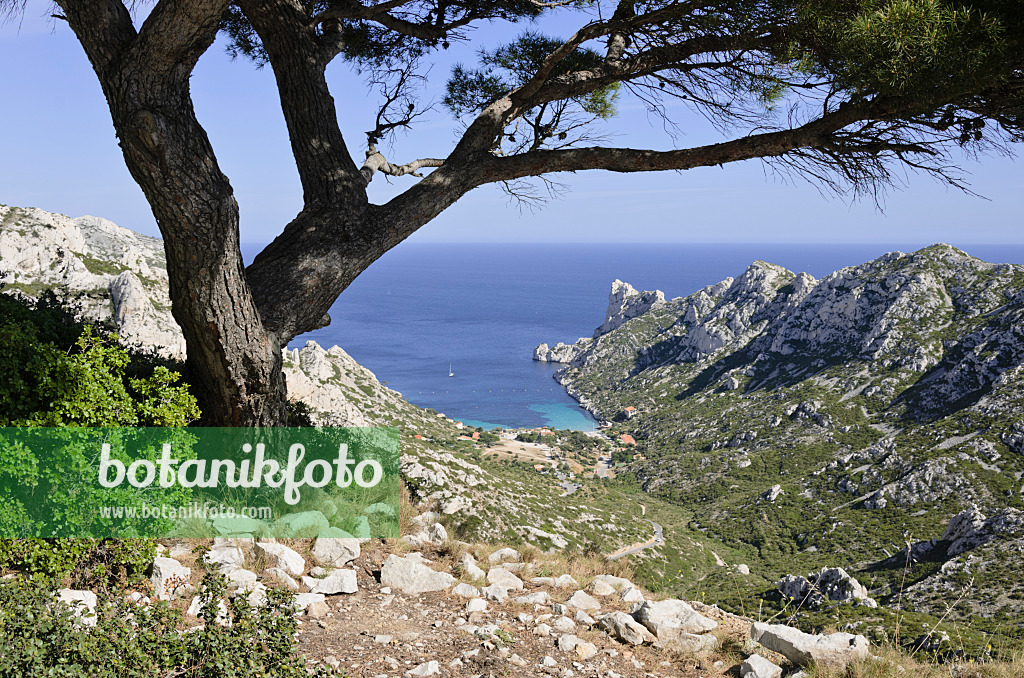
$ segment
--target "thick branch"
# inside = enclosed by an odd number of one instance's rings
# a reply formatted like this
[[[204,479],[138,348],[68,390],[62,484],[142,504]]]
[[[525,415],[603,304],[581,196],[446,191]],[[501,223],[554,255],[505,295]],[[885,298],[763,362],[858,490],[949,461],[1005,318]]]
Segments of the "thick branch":
[[[309,22],[304,8],[298,0],[240,0],[239,5],[257,32],[269,57],[278,86],[280,99],[303,190],[305,207],[336,202],[351,204],[355,196],[365,204],[364,182],[348,151],[338,124],[336,108],[325,79],[325,67],[314,28]]]
[[[82,45],[96,73],[104,73],[118,60],[123,49],[133,41],[137,35],[129,14],[123,3],[118,0],[57,0],[57,4],[62,8],[66,19]]]
[[[186,74],[191,72],[199,58],[212,43],[215,38],[221,17],[228,5],[228,0],[160,0],[145,21],[131,50],[131,58],[136,66],[158,73],[165,73],[175,69]]]

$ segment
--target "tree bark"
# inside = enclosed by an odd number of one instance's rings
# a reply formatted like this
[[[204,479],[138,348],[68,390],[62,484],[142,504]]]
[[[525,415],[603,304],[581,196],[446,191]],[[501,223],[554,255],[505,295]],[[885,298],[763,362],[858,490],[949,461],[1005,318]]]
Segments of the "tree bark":
[[[281,347],[275,335],[267,332],[247,284],[239,246],[238,209],[229,181],[219,169],[209,139],[196,118],[187,84],[195,61],[212,42],[225,3],[212,0],[158,5],[137,34],[120,2],[97,0],[61,0],[61,5],[87,53],[102,86],[127,167],[146,196],[164,239],[173,315],[183,331],[188,352],[187,373],[202,412],[202,423],[223,426],[284,425],[287,421]]]

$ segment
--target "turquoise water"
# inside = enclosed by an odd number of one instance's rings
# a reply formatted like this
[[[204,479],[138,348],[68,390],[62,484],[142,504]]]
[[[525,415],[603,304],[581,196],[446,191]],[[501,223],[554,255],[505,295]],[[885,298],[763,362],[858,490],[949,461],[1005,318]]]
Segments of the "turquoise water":
[[[755,260],[761,259],[820,277],[842,267],[862,263],[896,249],[911,251],[932,243],[912,245],[539,245],[477,244],[449,245],[404,243],[384,256],[359,276],[331,308],[332,325],[292,340],[290,347],[300,347],[309,338],[327,347],[337,344],[413,403],[483,428],[544,426],[589,430],[596,424],[552,377],[557,365],[532,361],[532,352],[537,343],[573,342],[602,324],[611,282],[618,277],[639,289],[661,289],[668,298],[686,295],[730,276],[737,277]],[[1024,263],[1024,246],[973,246],[954,243],[969,253],[989,261]],[[456,376],[447,377],[450,363]],[[251,257],[257,248],[244,248]]]

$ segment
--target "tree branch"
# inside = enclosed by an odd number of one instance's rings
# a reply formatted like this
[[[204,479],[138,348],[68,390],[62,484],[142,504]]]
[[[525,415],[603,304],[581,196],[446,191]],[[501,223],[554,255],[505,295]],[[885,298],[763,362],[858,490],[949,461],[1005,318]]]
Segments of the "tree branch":
[[[135,38],[137,34],[128,11],[120,0],[57,0],[67,21],[82,45],[96,73],[105,73],[120,57],[122,52]]]
[[[360,171],[366,183],[369,184],[374,174],[379,171],[383,174],[396,177],[411,175],[422,179],[423,175],[417,173],[417,170],[424,168],[440,168],[444,163],[444,159],[429,158],[419,159],[403,165],[394,165],[387,161],[383,154],[371,148],[367,153],[366,161]]]
[[[139,67],[156,73],[165,73],[175,70],[187,74],[191,72],[199,58],[214,41],[222,16],[230,0],[159,0],[145,21],[131,50],[131,60]]]

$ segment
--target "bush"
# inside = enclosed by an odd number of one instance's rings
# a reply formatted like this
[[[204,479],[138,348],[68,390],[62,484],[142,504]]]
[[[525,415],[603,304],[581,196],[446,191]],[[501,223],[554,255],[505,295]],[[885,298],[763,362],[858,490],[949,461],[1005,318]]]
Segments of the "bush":
[[[52,582],[15,579],[0,581],[0,668],[0,677],[43,676],[106,678],[153,678],[183,674],[195,678],[256,678],[271,675],[277,678],[306,678],[303,658],[293,654],[297,622],[292,612],[292,593],[270,588],[266,605],[252,609],[243,596],[235,596],[228,605],[230,625],[217,624],[218,606],[225,593],[225,581],[220,575],[209,575],[204,580],[201,618],[206,625],[188,633],[180,629],[182,615],[163,601],[150,605],[137,605],[122,599],[100,599],[92,625],[87,625],[68,608],[55,600]],[[321,666],[317,676],[337,675]]]
[[[181,376],[170,369],[166,361],[144,354],[131,354],[117,344],[116,335],[98,335],[95,329],[76,320],[72,311],[57,304],[52,294],[33,304],[0,293],[0,346],[17,359],[0,361],[0,426],[57,427],[145,426],[182,427],[200,417],[196,401],[185,386],[176,385]],[[0,539],[0,569],[19,569],[30,575],[63,578],[71,576],[83,585],[133,584],[152,560],[154,544],[149,540],[53,539]],[[72,522],[89,505],[85,497],[66,497],[59,502],[49,495],[49,487],[62,480],[41,474],[39,460],[24,446],[5,447],[0,472],[0,535],[32,534],[37,525],[30,520],[19,497],[29,491],[37,501],[54,501],[51,517],[55,524]],[[78,472],[89,462],[79,453],[70,455],[57,466],[65,474]]]

